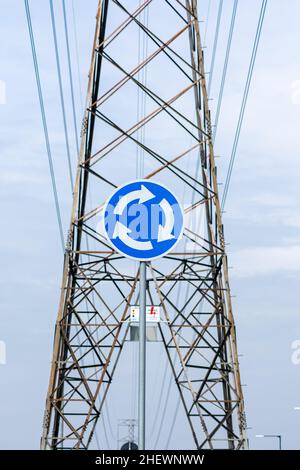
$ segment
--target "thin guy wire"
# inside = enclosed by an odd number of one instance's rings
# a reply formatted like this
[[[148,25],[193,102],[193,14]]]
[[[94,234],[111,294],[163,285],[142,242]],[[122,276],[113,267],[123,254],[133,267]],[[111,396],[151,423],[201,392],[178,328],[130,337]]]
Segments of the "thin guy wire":
[[[209,75],[208,86],[208,96],[210,96],[213,74],[214,70],[215,60],[218,42],[220,28],[221,16],[222,16],[223,0],[220,0],[217,19],[216,28],[215,32],[213,48],[211,62]]]
[[[245,110],[248,98],[249,91],[258,48],[259,43],[267,4],[267,0],[263,0],[257,27],[249,68],[246,82],[239,116],[232,151],[228,170],[226,178],[225,185],[221,205],[221,209],[224,210],[225,205],[228,193],[229,186],[236,155],[239,139],[244,117]]]
[[[228,37],[225,57],[219,93],[216,111],[213,134],[213,141],[215,141],[216,137],[217,130],[222,103],[223,95],[226,79],[229,59],[231,47],[234,28],[235,24],[236,14],[238,4],[238,0],[234,0],[234,4],[233,7],[230,27]]]
[[[54,198],[55,207],[61,242],[62,248],[64,252],[64,239],[61,215],[58,197],[55,175],[54,171],[52,155],[50,143],[47,123],[42,90],[39,69],[36,51],[34,36],[31,19],[30,8],[28,0],[24,0],[28,28],[33,60],[37,87],[41,114],[44,133],[46,147],[48,160],[53,192]]]
[[[80,99],[81,109],[83,112],[83,101],[82,97],[83,93],[82,90],[82,86],[80,70],[79,50],[79,46],[77,30],[77,26],[75,8],[73,0],[71,3],[72,7],[72,9],[73,31],[75,40],[75,49],[76,55],[77,69],[78,79],[79,95]]]
[[[71,188],[71,192],[73,192],[73,179],[70,149],[67,122],[65,107],[63,88],[60,63],[58,47],[56,27],[55,19],[55,15],[53,5],[53,0],[49,0],[50,9],[51,17],[51,21],[53,36],[55,52],[57,72],[58,76],[59,88],[60,98],[62,111],[64,131],[68,163],[69,175]]]
[[[207,12],[206,19],[206,23],[204,37],[204,46],[206,43],[206,39],[208,28],[209,19],[210,15],[211,5],[211,0],[209,0]]]
[[[65,37],[67,53],[68,65],[69,78],[71,94],[72,109],[74,129],[75,133],[75,139],[76,145],[77,155],[79,155],[79,142],[78,135],[77,120],[75,103],[74,90],[72,70],[70,50],[69,41],[69,37],[67,17],[65,4],[65,0],[62,0],[63,11],[64,25]]]

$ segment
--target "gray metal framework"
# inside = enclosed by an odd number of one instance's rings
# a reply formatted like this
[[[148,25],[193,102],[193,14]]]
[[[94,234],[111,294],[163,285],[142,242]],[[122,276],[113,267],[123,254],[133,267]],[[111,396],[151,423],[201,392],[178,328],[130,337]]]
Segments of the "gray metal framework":
[[[212,136],[212,128],[207,92],[196,0],[144,0],[132,11],[133,2],[113,0],[100,0],[98,7],[78,168],[75,185],[71,221],[65,253],[61,295],[55,330],[53,354],[41,443],[41,449],[86,449],[90,446],[98,419],[118,365],[128,331],[129,308],[138,300],[138,266],[113,251],[98,227],[103,203],[113,189],[122,183],[135,178],[135,152],[142,152],[145,160],[145,179],[157,179],[183,195],[187,220],[183,238],[174,251],[158,261],[147,263],[147,304],[160,305],[164,321],[159,324],[159,330],[197,449],[229,448],[238,449],[247,447],[246,426],[230,291]],[[137,31],[148,39],[148,51],[138,64],[133,66],[136,55],[134,49],[129,49],[130,39]],[[137,89],[147,101],[143,116],[136,122],[133,101]],[[147,9],[156,19],[151,28],[140,19]],[[89,201],[89,192],[95,200]]]

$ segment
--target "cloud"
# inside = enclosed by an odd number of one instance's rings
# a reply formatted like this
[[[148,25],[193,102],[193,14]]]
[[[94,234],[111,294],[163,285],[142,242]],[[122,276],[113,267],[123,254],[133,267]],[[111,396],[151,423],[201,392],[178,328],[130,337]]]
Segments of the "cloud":
[[[274,274],[277,272],[281,274],[286,273],[292,274],[296,272],[300,272],[300,245],[296,245],[290,246],[257,247],[242,249],[231,254],[230,257],[230,264],[234,265],[232,276],[243,278],[244,277],[250,277]]]
[[[282,193],[278,193],[276,184],[274,188],[270,187],[268,191],[258,192],[253,195],[246,193],[240,193],[238,198],[233,198],[230,202],[230,209],[226,217],[233,221],[245,223],[248,227],[250,225],[257,229],[261,227],[276,229],[276,236],[283,235],[283,228],[300,228],[300,205],[298,199],[289,187]]]
[[[39,174],[25,174],[24,172],[10,171],[5,171],[0,174],[0,179],[1,183],[13,184],[16,183],[24,183],[37,184],[41,185],[47,183],[49,183],[48,182],[44,176]]]
[[[260,205],[276,207],[297,207],[298,205],[298,201],[290,195],[284,194],[273,193],[269,192],[264,192],[266,193],[261,193],[254,195],[251,199],[251,201]]]
[[[266,228],[268,226],[277,227],[278,229],[284,227],[296,228],[300,227],[300,208],[280,207],[270,208],[269,206],[265,208],[266,209],[252,206],[246,210],[242,208],[233,208],[230,213],[229,217],[238,221],[242,221],[249,225],[256,226],[257,228],[262,226]]]

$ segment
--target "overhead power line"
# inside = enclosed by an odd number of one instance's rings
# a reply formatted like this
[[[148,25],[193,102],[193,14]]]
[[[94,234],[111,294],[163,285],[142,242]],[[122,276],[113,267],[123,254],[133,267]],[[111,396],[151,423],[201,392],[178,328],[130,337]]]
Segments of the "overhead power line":
[[[251,58],[249,67],[241,106],[236,130],[234,140],[230,161],[225,183],[224,190],[222,198],[221,206],[222,210],[224,209],[228,193],[229,186],[236,155],[240,134],[242,125],[249,92],[254,67],[262,28],[264,20],[267,3],[267,0],[263,0],[257,27]]]
[[[227,43],[224,63],[218,99],[215,118],[214,136],[213,137],[215,141],[216,137],[217,129],[221,108],[222,104],[223,95],[225,84],[230,53],[231,47],[234,28],[235,24],[236,14],[238,4],[238,0],[234,0],[234,2],[231,19]]]
[[[218,11],[216,27],[214,38],[213,48],[211,62],[209,75],[208,86],[208,96],[210,96],[211,87],[212,83],[214,69],[216,53],[217,51],[218,41],[220,28],[221,16],[222,16],[223,0],[220,0]]]
[[[178,396],[177,401],[175,406],[175,410],[171,424],[170,431],[168,435],[165,447],[168,451],[169,447],[170,441],[174,430],[176,421],[178,416],[178,413],[180,405],[180,400],[181,402],[180,396]]]
[[[207,12],[206,17],[206,23],[204,37],[203,44],[206,45],[206,35],[207,35],[209,19],[211,6],[211,0],[209,0]]]
[[[69,140],[67,122],[65,106],[63,89],[62,80],[61,69],[59,56],[57,36],[56,28],[55,15],[53,5],[53,1],[49,0],[51,17],[51,21],[53,36],[55,52],[57,72],[58,76],[59,88],[61,105],[62,111],[64,131],[68,163],[69,175],[71,190],[73,193],[73,176],[71,160]]]
[[[73,79],[71,59],[70,49],[69,42],[69,38],[68,25],[66,9],[65,4],[65,0],[62,1],[63,11],[64,27],[66,44],[68,64],[69,79],[70,85],[71,94],[72,108],[73,120],[75,136],[77,155],[78,157],[79,151],[79,142],[78,135],[77,120],[75,102],[74,90]]]
[[[72,10],[72,15],[73,31],[75,42],[76,61],[78,80],[78,86],[80,102],[81,107],[80,105],[81,112],[83,109],[83,97],[82,99],[83,94],[82,87],[80,69],[79,50],[79,46],[77,30],[77,24],[76,17],[75,6],[74,2],[71,2]]]
[[[59,230],[62,248],[64,251],[64,238],[63,231],[60,208],[59,203],[55,176],[49,136],[47,123],[43,96],[36,50],[34,37],[30,12],[30,8],[28,0],[24,0],[28,28],[31,47],[33,60],[38,93],[41,114],[43,127],[48,160],[51,179],[52,187],[54,198],[55,207]]]

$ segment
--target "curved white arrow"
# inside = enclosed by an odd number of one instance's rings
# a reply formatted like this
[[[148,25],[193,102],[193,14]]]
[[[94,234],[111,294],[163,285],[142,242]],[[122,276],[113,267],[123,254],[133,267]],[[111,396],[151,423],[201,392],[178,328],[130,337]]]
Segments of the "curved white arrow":
[[[166,199],[163,199],[159,204],[164,212],[165,216],[165,225],[163,226],[160,224],[158,228],[158,237],[157,241],[160,242],[168,240],[175,238],[175,236],[171,233],[174,227],[174,214],[172,208]]]
[[[118,215],[122,214],[126,206],[131,202],[137,199],[139,200],[138,204],[141,204],[155,197],[155,195],[143,185],[141,185],[141,189],[139,190],[133,191],[130,193],[122,197],[117,204],[114,210],[114,214]]]
[[[129,247],[141,251],[150,250],[154,247],[150,241],[139,241],[135,240],[129,236],[127,235],[133,231],[127,227],[118,221],[117,220],[114,231],[112,239],[113,238],[120,238],[121,241]]]

